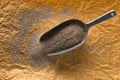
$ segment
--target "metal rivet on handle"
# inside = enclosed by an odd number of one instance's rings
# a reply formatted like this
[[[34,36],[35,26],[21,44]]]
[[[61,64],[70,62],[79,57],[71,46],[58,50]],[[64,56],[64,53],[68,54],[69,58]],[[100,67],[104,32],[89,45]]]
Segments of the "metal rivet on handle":
[[[114,13],[111,13],[111,16],[114,16]]]

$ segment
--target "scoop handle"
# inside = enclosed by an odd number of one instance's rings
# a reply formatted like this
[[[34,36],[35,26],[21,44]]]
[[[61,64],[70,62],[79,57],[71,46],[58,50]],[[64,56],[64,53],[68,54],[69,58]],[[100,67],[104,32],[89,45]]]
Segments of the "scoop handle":
[[[117,15],[116,11],[114,10],[110,10],[112,11],[109,11],[101,16],[91,21],[86,24],[87,28],[91,28],[90,27],[102,22],[107,20]]]

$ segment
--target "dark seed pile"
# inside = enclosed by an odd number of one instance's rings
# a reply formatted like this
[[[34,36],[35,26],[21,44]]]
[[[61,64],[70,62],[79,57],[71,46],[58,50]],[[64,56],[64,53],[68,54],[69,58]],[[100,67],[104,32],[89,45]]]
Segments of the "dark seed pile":
[[[74,24],[75,25],[70,24],[72,25],[69,25],[63,28],[62,27],[57,30],[56,30],[49,34],[52,34],[48,36],[44,36],[47,37],[47,38],[42,41],[40,41],[41,44],[45,50],[45,51],[47,54],[50,53],[58,52],[64,50],[65,50],[74,46],[80,43],[81,43],[81,42],[83,39],[85,35],[85,33],[84,29],[80,26],[76,24],[77,25]]]
[[[54,61],[55,60],[51,60],[48,58],[54,59],[52,58],[47,56],[47,54],[61,51],[62,50],[64,50],[74,46],[80,43],[81,43],[81,42],[85,36],[85,34],[86,34],[84,29],[80,26],[76,24],[77,25],[72,25],[72,24],[65,27],[58,28],[58,30],[56,30],[49,34],[51,35],[45,37],[47,38],[41,41],[39,41],[40,36],[34,36],[32,42],[30,44],[32,45],[28,52],[32,63],[34,65],[40,65],[42,67],[46,66],[50,61]]]

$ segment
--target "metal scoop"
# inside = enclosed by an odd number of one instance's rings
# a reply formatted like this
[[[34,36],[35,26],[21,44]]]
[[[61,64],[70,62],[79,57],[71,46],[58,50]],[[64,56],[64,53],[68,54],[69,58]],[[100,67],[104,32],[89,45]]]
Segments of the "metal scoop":
[[[116,14],[115,10],[112,10],[108,12],[99,17],[92,21],[87,23],[83,23],[83,22],[77,19],[71,19],[62,23],[51,29],[45,33],[40,37],[40,41],[43,41],[47,39],[52,37],[55,33],[53,32],[56,32],[60,29],[58,28],[62,28],[60,27],[64,25],[65,26],[70,26],[68,25],[72,23],[72,25],[76,25],[76,24],[80,26],[81,27],[82,25],[82,27],[86,33],[85,34],[82,38],[82,41],[78,44],[77,44],[74,46],[70,47],[66,49],[55,52],[54,52],[47,54],[47,56],[51,56],[55,55],[62,54],[69,51],[74,49],[80,46],[85,42],[87,35],[88,31],[90,27],[102,22],[107,20],[115,16],[116,16]]]

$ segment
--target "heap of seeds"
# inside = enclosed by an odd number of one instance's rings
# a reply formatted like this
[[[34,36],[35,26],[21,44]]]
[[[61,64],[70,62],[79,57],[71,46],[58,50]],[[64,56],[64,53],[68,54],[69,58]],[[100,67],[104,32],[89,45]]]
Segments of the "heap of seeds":
[[[50,35],[46,37],[46,39],[39,41],[39,37],[40,39],[39,35],[37,38],[35,37],[37,40],[33,40],[33,43],[30,43],[33,45],[34,43],[34,45],[31,49],[29,53],[31,56],[31,60],[33,64],[42,66],[42,67],[46,65],[50,60],[49,58],[51,57],[47,57],[47,54],[61,51],[72,47],[80,43],[81,43],[81,42],[85,36],[86,35],[85,31],[80,25],[74,24],[70,24],[70,25],[63,27],[62,26],[56,30],[49,34]]]
[[[83,39],[85,35],[84,29],[80,26],[76,24],[77,25],[73,24],[70,24],[72,25],[69,25],[63,28],[62,27],[55,30],[56,31],[51,31],[53,32],[48,35],[50,36],[46,36],[46,39],[45,39],[41,41],[40,40],[41,46],[43,46],[44,50],[43,51],[48,54],[49,53],[53,53],[65,50],[74,46],[82,42]]]

